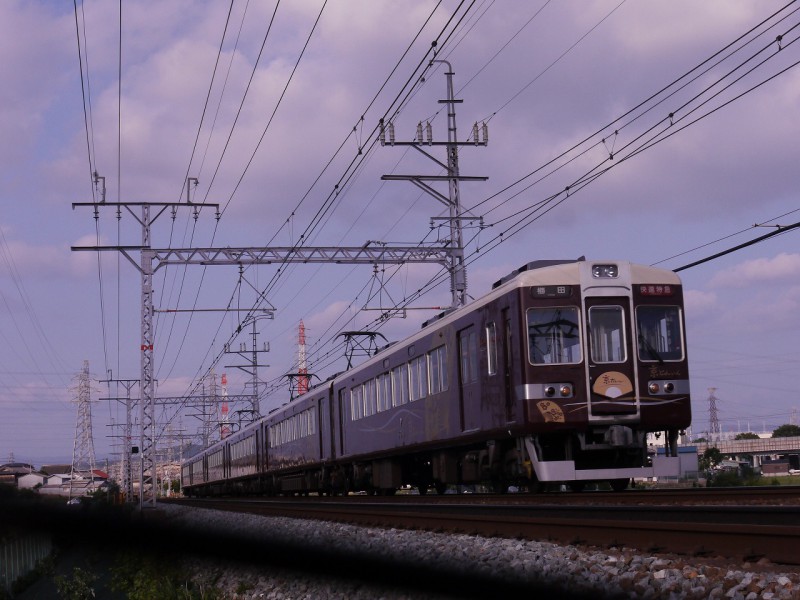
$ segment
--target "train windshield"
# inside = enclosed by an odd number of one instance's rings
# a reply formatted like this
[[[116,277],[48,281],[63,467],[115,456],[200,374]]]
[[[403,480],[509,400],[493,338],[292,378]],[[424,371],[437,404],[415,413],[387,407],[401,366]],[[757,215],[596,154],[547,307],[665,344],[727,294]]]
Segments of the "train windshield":
[[[627,361],[627,355],[625,341],[624,314],[622,306],[592,306],[589,310],[589,328],[591,343],[592,360],[598,363],[621,363]]]
[[[532,308],[527,310],[530,361],[534,364],[574,364],[581,362],[581,346],[579,322],[579,313],[577,307],[548,307],[546,308]]]
[[[676,306],[639,306],[636,310],[638,353],[640,361],[683,361],[684,355],[680,309]]]

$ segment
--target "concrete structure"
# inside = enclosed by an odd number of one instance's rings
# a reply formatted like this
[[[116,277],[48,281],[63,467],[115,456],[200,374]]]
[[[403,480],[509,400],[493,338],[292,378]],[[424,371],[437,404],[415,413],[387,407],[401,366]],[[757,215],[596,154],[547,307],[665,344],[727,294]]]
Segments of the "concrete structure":
[[[763,465],[783,459],[788,467],[784,469],[783,467],[774,468],[770,466],[764,474],[789,474],[789,469],[796,469],[800,467],[800,437],[780,437],[776,438],[737,440],[721,440],[713,442],[700,442],[696,443],[698,455],[702,455],[708,448],[717,448],[722,455],[730,457],[737,461],[745,461],[757,470],[762,470]]]

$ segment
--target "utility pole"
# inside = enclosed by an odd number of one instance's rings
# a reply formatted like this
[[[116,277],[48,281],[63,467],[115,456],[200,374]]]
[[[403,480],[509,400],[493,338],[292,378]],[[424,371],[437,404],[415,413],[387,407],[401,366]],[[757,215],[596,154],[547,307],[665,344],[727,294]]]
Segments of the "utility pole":
[[[438,102],[447,105],[448,117],[448,142],[434,142],[431,123],[418,124],[416,138],[410,142],[399,142],[395,140],[394,123],[380,120],[380,140],[382,145],[399,146],[411,146],[446,170],[446,176],[405,175],[383,175],[382,180],[401,180],[410,181],[446,206],[449,210],[449,237],[447,267],[450,273],[451,283],[451,309],[465,305],[467,301],[467,283],[462,226],[463,214],[460,201],[459,181],[486,181],[488,177],[470,177],[460,175],[458,163],[458,145],[488,146],[488,128],[484,122],[480,128],[476,122],[473,126],[473,141],[458,142],[457,135],[455,105],[464,101],[454,98],[453,81],[454,70],[448,61],[435,60],[431,63],[441,63],[447,65],[447,98]],[[444,164],[421,148],[424,146],[445,146],[447,151],[447,164]],[[438,182],[447,181],[449,189],[446,197],[424,181]]]
[[[109,378],[106,380],[101,380],[100,383],[105,383],[109,385],[113,383],[122,385],[126,391],[125,398],[117,397],[100,398],[100,400],[113,400],[125,403],[125,422],[123,426],[121,459],[122,481],[121,489],[127,502],[133,502],[133,488],[132,467],[131,454],[132,456],[133,430],[132,413],[135,405],[139,399],[131,399],[131,390],[134,386],[139,384],[141,380],[129,379],[113,379],[111,370],[109,370]]]
[[[155,445],[156,435],[155,398],[153,372],[154,357],[153,320],[153,290],[154,258],[152,252],[148,251],[151,245],[151,225],[169,209],[174,220],[179,208],[192,208],[194,217],[198,218],[201,208],[215,208],[216,218],[220,217],[219,204],[193,204],[190,197],[191,183],[197,184],[197,179],[191,178],[187,185],[187,197],[185,202],[106,202],[104,192],[102,202],[73,203],[73,209],[77,207],[92,207],[97,220],[100,207],[115,207],[119,214],[123,208],[141,225],[141,246],[73,247],[73,251],[85,250],[94,251],[114,251],[122,253],[140,273],[141,281],[141,331],[140,390],[141,398],[140,407],[141,445],[139,504],[140,509],[147,505],[155,507],[156,498]],[[130,251],[140,251],[140,259],[138,263],[129,255]],[[139,207],[141,211],[139,216],[133,211],[134,207]],[[158,209],[157,213],[151,217],[151,208]],[[101,179],[95,174],[95,180]]]
[[[251,347],[248,351],[246,343],[241,343],[238,350],[231,350],[229,343],[224,346],[224,353],[229,354],[235,354],[250,362],[245,365],[224,365],[228,368],[237,368],[251,376],[251,383],[250,381],[252,401],[250,409],[250,420],[254,421],[260,418],[259,379],[258,371],[259,367],[268,367],[269,365],[259,363],[259,355],[269,353],[269,346],[266,342],[260,350],[258,344],[258,338],[257,321],[263,319],[274,319],[274,307],[269,309],[260,309],[264,314],[249,314],[237,330],[238,335],[249,323],[252,327],[251,334]]]

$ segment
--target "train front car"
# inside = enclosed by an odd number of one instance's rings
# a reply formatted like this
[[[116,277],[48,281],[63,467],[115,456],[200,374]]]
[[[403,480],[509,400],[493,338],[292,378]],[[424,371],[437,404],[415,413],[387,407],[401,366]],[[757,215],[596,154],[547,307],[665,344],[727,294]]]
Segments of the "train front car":
[[[540,482],[562,482],[579,489],[588,481],[609,481],[613,489],[624,489],[633,477],[679,476],[678,434],[690,424],[691,415],[681,282],[673,272],[624,262],[579,261],[560,264],[550,263],[537,268],[535,263],[517,276],[523,320],[527,329],[527,350],[517,397],[524,401],[527,435],[523,437],[524,452],[529,462],[531,479]],[[663,434],[667,450],[660,456],[648,450],[647,433]]]

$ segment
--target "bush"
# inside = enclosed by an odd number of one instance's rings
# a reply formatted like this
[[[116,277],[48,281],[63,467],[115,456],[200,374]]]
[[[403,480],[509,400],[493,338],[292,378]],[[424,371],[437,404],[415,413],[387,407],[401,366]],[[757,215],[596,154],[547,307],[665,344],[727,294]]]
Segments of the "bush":
[[[68,600],[88,600],[95,597],[95,592],[92,585],[99,577],[95,574],[79,567],[75,567],[71,578],[60,576],[56,576],[54,580],[59,596]]]
[[[710,487],[729,487],[742,486],[744,482],[737,472],[729,471],[721,471],[714,474],[709,480],[707,486]]]
[[[125,593],[128,600],[214,600],[220,597],[218,591],[212,586],[196,585],[184,577],[176,565],[180,565],[180,559],[174,557],[167,559],[163,556],[156,558],[131,553],[120,556],[112,570],[111,590]]]

